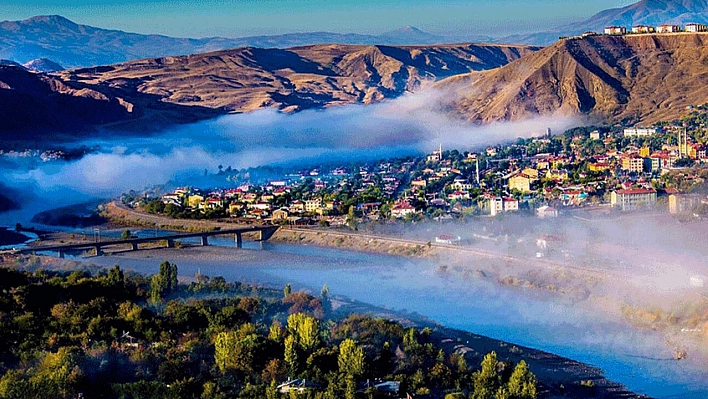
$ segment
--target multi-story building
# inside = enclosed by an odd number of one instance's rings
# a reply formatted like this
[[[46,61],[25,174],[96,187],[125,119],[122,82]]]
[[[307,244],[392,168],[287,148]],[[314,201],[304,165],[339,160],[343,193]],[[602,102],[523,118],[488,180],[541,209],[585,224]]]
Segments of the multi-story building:
[[[695,194],[670,194],[669,197],[669,212],[672,214],[679,214],[691,212],[701,201],[702,199],[701,195]]]
[[[643,172],[644,168],[644,159],[637,155],[633,155],[622,158],[621,163],[621,168],[626,171],[631,172],[639,173]]]
[[[657,129],[653,128],[632,127],[634,128],[628,128],[624,129],[623,133],[624,137],[643,137],[652,135],[657,133]]]
[[[664,24],[657,27],[656,30],[657,33],[671,33],[680,32],[682,28],[678,25],[666,24]]]
[[[685,25],[685,31],[694,33],[697,32],[704,32],[708,31],[708,26],[704,24],[696,23],[689,23]]]
[[[509,190],[517,190],[523,193],[531,192],[531,179],[527,176],[523,174],[519,174],[510,178],[508,181],[508,186]]]
[[[652,207],[656,202],[657,195],[655,189],[634,188],[636,189],[626,189],[613,191],[611,194],[611,205],[624,211]]]
[[[621,26],[608,26],[610,27],[605,27],[604,32],[607,35],[621,35],[626,34],[626,28]]]
[[[652,26],[642,25],[637,25],[632,27],[632,33],[638,34],[647,33],[654,33],[656,29]]]
[[[306,200],[305,203],[305,211],[309,213],[321,213],[322,211],[322,199],[320,198],[313,198],[315,199]]]
[[[489,199],[489,208],[491,216],[495,216],[500,213],[505,212],[511,212],[518,211],[519,207],[519,201],[513,198],[505,197],[494,197]]]

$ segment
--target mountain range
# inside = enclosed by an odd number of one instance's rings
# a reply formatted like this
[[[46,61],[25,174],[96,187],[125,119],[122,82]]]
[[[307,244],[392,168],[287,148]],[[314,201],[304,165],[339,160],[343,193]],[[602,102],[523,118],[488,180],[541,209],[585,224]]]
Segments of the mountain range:
[[[346,34],[326,32],[316,32],[296,33],[268,36],[257,36],[238,38],[226,38],[218,37],[197,39],[172,37],[160,35],[147,35],[104,29],[78,24],[61,16],[52,15],[35,17],[20,21],[8,21],[0,22],[0,57],[22,63],[35,59],[46,58],[66,67],[71,68],[113,64],[138,59],[203,53],[240,47],[282,48],[325,43],[356,44],[419,45],[461,41],[430,34],[413,27],[407,27],[378,35]],[[466,42],[490,38],[478,36],[466,38]]]
[[[576,36],[588,31],[601,33],[608,26],[623,26],[629,28],[635,25],[642,25],[657,26],[663,24],[676,24],[682,26],[690,22],[708,24],[708,0],[643,0],[624,7],[605,10],[598,13],[585,20],[570,23],[550,30],[528,34],[506,36],[500,40],[509,43],[521,43],[546,46],[555,42],[562,36]]]
[[[499,67],[539,49],[529,46],[483,45],[468,44],[433,46],[373,46],[336,44],[306,46],[287,49],[265,49],[250,47],[195,55],[147,59],[106,66],[68,70],[50,75],[29,72],[25,68],[9,65],[0,68],[0,132],[11,134],[30,132],[39,133],[47,129],[55,131],[76,131],[80,124],[87,128],[111,124],[116,128],[136,127],[158,129],[165,124],[190,122],[231,112],[245,112],[268,107],[287,112],[355,103],[367,104],[398,96],[440,79],[467,72]]]

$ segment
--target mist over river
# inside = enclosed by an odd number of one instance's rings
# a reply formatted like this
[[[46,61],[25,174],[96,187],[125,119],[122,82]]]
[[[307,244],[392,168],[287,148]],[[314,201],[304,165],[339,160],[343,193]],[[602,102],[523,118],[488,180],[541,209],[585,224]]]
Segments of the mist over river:
[[[587,306],[536,292],[503,287],[481,280],[461,280],[437,274],[437,262],[427,259],[413,259],[310,246],[273,243],[247,243],[244,250],[234,249],[232,239],[213,239],[213,247],[195,247],[179,250],[141,251],[112,256],[84,259],[86,263],[107,266],[118,265],[144,273],[155,273],[161,260],[168,259],[178,264],[181,276],[192,277],[198,272],[211,276],[222,276],[226,279],[280,286],[290,282],[295,289],[303,289],[318,293],[323,284],[328,284],[331,293],[394,310],[415,312],[447,326],[550,352],[601,368],[609,379],[623,384],[632,391],[658,398],[705,398],[708,394],[708,374],[704,371],[705,361],[701,356],[694,356],[682,361],[674,361],[661,333],[638,330]]]
[[[167,251],[142,251],[82,260],[87,263],[108,266],[118,265],[144,273],[155,273],[165,257],[178,264],[181,275],[192,278],[196,273],[281,286],[286,283],[317,293],[325,282],[333,293],[378,306],[418,313],[444,325],[543,350],[603,368],[608,378],[623,384],[630,390],[655,397],[708,398],[708,361],[697,351],[681,362],[673,360],[672,351],[660,333],[635,329],[622,322],[620,316],[565,297],[516,288],[505,288],[488,279],[466,279],[439,273],[439,261],[404,258],[301,245],[264,243],[262,248],[249,242],[244,250],[235,250],[232,239],[209,239],[218,246]],[[184,184],[208,188],[237,184],[215,173],[219,165],[240,169],[272,164],[291,167],[318,166],[323,162],[347,162],[424,153],[439,145],[464,151],[541,134],[550,125],[555,133],[581,123],[576,120],[550,119],[477,127],[450,118],[430,109],[431,96],[424,93],[369,107],[355,106],[285,115],[270,110],[226,117],[165,132],[147,138],[128,134],[123,137],[108,136],[61,144],[68,147],[86,146],[92,150],[79,159],[42,161],[33,157],[0,156],[1,192],[18,207],[0,214],[0,226],[33,225],[33,217],[43,211],[112,198],[131,190]],[[648,239],[647,231],[660,231],[643,225],[593,227],[587,230],[566,229],[566,235],[587,243],[581,254],[596,264],[595,230],[612,231],[618,236],[606,240],[618,245],[606,253],[626,253],[628,247],[639,253],[645,249],[623,239],[639,234],[651,246],[666,242],[665,237],[681,237],[671,232]],[[677,275],[674,253],[664,251],[667,267],[646,274],[666,282],[668,274]],[[700,270],[704,269],[703,241],[695,240],[695,253],[679,250]],[[681,274],[679,281],[665,289],[673,291],[681,284],[686,285],[687,277]],[[474,269],[484,262],[473,258],[462,261]],[[657,288],[656,280],[641,279],[648,287]],[[535,237],[523,244],[535,248]],[[629,264],[620,262],[618,267],[630,268]],[[514,225],[528,225],[523,220]]]

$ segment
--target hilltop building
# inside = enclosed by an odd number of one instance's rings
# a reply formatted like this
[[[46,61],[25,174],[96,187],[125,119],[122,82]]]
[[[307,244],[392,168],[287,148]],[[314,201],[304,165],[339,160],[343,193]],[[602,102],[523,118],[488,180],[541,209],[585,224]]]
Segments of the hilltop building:
[[[640,34],[645,33],[654,33],[656,29],[652,26],[642,25],[637,25],[632,27],[632,33],[636,33]]]
[[[694,33],[699,32],[704,32],[708,31],[708,26],[704,24],[696,23],[690,23],[685,25],[685,31]]]
[[[625,27],[619,26],[608,26],[610,27],[605,27],[604,32],[607,35],[623,35],[627,32]]]
[[[681,31],[681,27],[677,25],[668,24],[664,24],[657,27],[656,30],[657,33],[674,33],[679,32]]]

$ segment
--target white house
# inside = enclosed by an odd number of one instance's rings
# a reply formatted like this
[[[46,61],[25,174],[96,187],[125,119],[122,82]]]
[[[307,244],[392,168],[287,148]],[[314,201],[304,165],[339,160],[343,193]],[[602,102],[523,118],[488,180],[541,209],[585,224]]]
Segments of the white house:
[[[537,216],[540,218],[556,217],[558,216],[558,212],[555,208],[548,206],[540,206],[536,211]]]
[[[704,24],[696,23],[690,23],[685,25],[685,31],[694,33],[697,32],[704,32],[708,31],[708,27]]]
[[[623,132],[624,137],[643,137],[652,135],[656,133],[657,133],[657,129],[653,128],[648,128],[634,127],[632,128],[628,128],[624,129],[624,134]]]
[[[626,28],[621,26],[608,26],[610,27],[605,27],[604,32],[607,35],[621,35],[626,34]]]
[[[632,27],[632,33],[640,33],[638,34],[645,33],[651,33],[655,32],[655,28],[653,26],[641,25],[637,25]]]
[[[679,32],[681,31],[681,27],[677,25],[668,24],[664,24],[657,27],[656,30],[657,33],[672,33]]]

